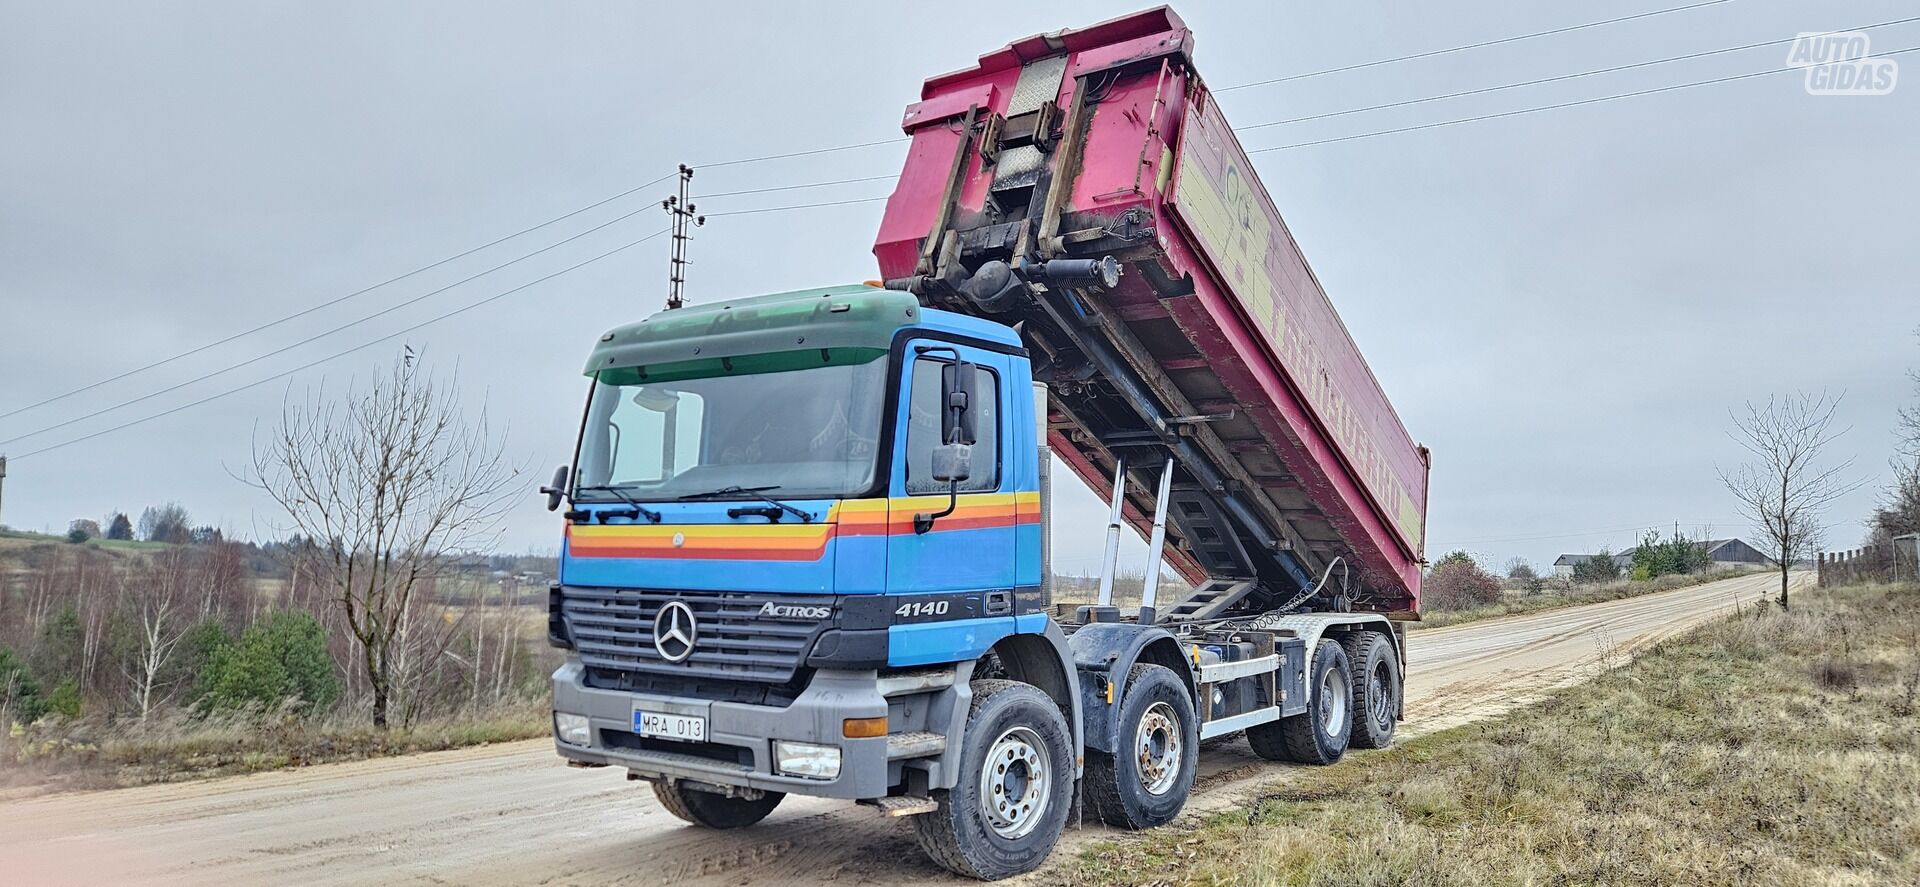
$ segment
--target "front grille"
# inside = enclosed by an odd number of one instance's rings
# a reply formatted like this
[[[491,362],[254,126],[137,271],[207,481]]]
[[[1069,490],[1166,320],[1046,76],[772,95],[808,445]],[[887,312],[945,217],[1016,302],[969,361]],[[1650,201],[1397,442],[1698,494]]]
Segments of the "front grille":
[[[646,752],[692,756],[752,768],[755,764],[752,751],[746,748],[710,742],[683,742],[645,737],[629,731],[607,729],[601,731],[602,742],[611,747]]]
[[[829,606],[832,599],[813,596],[568,587],[562,590],[561,611],[581,661],[591,670],[637,672],[695,680],[744,681],[780,684],[793,680],[816,634],[828,625],[829,620],[785,620],[759,615],[765,604]],[[654,645],[654,622],[661,606],[676,599],[692,607],[699,627],[691,656],[679,663],[667,662]]]
[[[701,679],[672,674],[663,674],[588,666],[584,671],[584,683],[591,688],[667,697],[678,697],[783,708],[792,704],[804,689],[803,682],[797,679],[783,684],[772,684],[754,681]]]

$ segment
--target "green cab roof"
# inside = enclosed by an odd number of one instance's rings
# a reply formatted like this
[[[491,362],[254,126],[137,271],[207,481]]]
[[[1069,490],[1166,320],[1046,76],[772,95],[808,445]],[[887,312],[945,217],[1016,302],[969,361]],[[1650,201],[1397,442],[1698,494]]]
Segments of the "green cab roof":
[[[600,337],[583,372],[589,376],[617,368],[667,369],[668,365],[716,362],[722,359],[805,350],[888,349],[898,329],[919,322],[922,308],[913,294],[863,285],[846,285],[788,292],[659,312],[639,322],[619,326]]]

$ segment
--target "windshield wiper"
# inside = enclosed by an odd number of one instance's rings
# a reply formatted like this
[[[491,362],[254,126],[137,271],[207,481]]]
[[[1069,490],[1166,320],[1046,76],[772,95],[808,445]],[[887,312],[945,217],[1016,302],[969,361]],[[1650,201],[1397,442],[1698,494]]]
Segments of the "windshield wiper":
[[[611,493],[629,505],[632,517],[645,517],[651,522],[657,524],[661,522],[662,518],[661,514],[646,508],[637,501],[625,493],[620,487],[613,485],[578,486],[574,492],[583,492],[594,491]],[[602,511],[601,516],[601,522],[605,523],[605,517],[612,512]]]
[[[783,512],[798,516],[804,522],[811,522],[814,518],[809,512],[765,495],[764,492],[779,489],[781,485],[770,485],[755,487],[733,485],[713,490],[679,496],[680,500],[706,499],[732,495],[741,495],[761,500],[769,504],[772,508],[734,508],[728,510],[728,516],[734,518],[749,514],[759,514],[777,522]]]

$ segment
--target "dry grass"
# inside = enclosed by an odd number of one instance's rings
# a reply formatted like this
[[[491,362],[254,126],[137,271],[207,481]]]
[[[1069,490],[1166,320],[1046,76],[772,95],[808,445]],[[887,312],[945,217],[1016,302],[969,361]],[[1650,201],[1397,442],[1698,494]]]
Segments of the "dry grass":
[[[1608,601],[1667,591],[1753,574],[1756,570],[1723,570],[1705,573],[1663,576],[1652,580],[1626,580],[1590,585],[1573,585],[1563,591],[1550,588],[1532,595],[1510,592],[1501,601],[1488,606],[1446,611],[1437,610],[1424,612],[1421,622],[1409,623],[1410,629],[1437,628],[1485,619]]]
[[[1760,885],[1920,883],[1920,587],[1804,592],[1792,613],[1754,610],[1655,648],[1618,671],[1493,721],[1423,737],[1385,753],[1360,753],[1329,769],[1302,769],[1246,809],[1094,846],[1058,873],[1060,878],[1086,884],[1659,884]]]
[[[482,711],[422,719],[408,727],[377,731],[362,716],[341,714],[310,721],[290,716],[245,714],[198,717],[173,712],[144,724],[126,718],[114,723],[87,719],[63,723],[41,722],[28,733],[16,727],[12,736],[0,735],[0,787],[55,789],[119,787],[270,770],[313,764],[422,752],[540,737],[551,732],[550,706],[545,697],[500,704]]]

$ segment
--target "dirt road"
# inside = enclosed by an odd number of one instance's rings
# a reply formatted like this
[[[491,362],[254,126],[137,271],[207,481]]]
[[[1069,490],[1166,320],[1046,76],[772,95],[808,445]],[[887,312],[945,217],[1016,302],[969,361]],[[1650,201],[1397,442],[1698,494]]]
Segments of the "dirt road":
[[[951,880],[921,857],[905,824],[838,802],[791,798],[760,827],[721,834],[687,827],[658,807],[645,785],[627,782],[621,770],[567,770],[544,740],[176,785],[52,796],[0,804],[0,872],[13,884],[186,883],[257,884],[560,884],[931,883]],[[1761,575],[1619,601],[1412,633],[1406,733],[1430,731],[1494,713],[1625,659],[1631,651],[1761,596],[1775,579]],[[1236,739],[1209,749],[1202,757],[1201,787],[1190,809],[1229,805],[1255,783],[1282,777],[1288,768],[1260,761]],[[1090,827],[1071,831],[1055,858],[1101,833]]]

